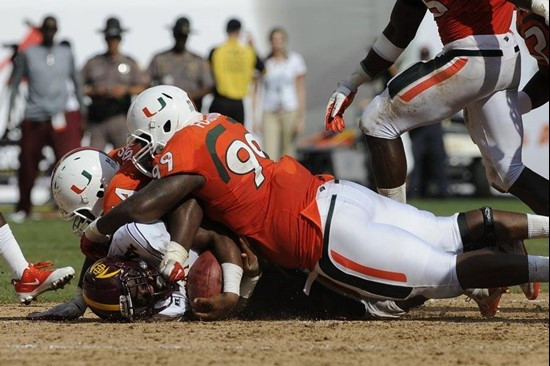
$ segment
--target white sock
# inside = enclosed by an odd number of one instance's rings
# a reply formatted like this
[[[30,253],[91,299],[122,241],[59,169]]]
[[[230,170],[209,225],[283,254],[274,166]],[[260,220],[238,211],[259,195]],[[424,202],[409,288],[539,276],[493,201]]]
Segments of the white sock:
[[[528,256],[529,278],[529,282],[532,283],[536,282],[547,283],[549,282],[549,257],[533,256]]]
[[[528,224],[528,239],[544,239],[549,237],[549,217],[545,216],[533,215],[527,214]]]
[[[28,263],[25,258],[8,224],[0,227],[0,255],[4,260],[12,273],[12,278],[18,281],[22,277],[24,270],[28,267]]]
[[[381,195],[402,203],[406,204],[406,183],[401,186],[400,187],[387,189],[388,188],[378,188],[378,193]]]

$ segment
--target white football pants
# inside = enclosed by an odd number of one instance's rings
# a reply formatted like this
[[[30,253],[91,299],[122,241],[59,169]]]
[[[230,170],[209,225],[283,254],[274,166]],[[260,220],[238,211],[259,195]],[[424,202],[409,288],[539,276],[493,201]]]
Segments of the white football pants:
[[[405,132],[415,128],[440,122],[465,109],[466,122],[471,138],[478,146],[481,152],[489,181],[496,188],[506,193],[525,169],[522,160],[523,124],[517,97],[521,71],[521,62],[519,48],[512,33],[496,36],[472,36],[447,44],[440,55],[431,61],[416,63],[390,81],[386,90],[374,99],[364,112],[361,123],[361,128],[366,135],[385,139],[395,139]]]
[[[379,195],[365,187],[350,182],[335,180],[327,183],[320,187],[317,197],[317,203],[323,227],[324,237],[323,255],[312,274],[320,276],[321,283],[328,281],[333,285],[328,287],[345,289],[348,295],[357,298],[371,298],[383,300],[405,300],[419,295],[429,298],[450,298],[462,295],[462,289],[457,280],[456,267],[457,254],[462,253],[463,247],[456,215],[449,217],[437,217],[430,213]]]

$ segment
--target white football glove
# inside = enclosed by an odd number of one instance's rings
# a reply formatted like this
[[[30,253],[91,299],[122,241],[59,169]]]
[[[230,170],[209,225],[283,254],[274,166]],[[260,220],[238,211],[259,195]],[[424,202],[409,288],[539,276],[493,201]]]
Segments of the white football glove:
[[[171,282],[176,282],[180,281],[184,279],[186,275],[184,269],[183,264],[188,257],[188,252],[183,246],[178,243],[172,241],[167,245],[167,249],[162,261],[161,262],[159,268],[160,272]]]

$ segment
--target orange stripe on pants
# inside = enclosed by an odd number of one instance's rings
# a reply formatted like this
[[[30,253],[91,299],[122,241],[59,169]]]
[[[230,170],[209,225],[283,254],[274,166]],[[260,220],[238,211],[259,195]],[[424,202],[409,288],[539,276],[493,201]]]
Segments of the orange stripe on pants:
[[[345,257],[335,251],[331,250],[331,255],[334,260],[339,264],[347,268],[359,273],[372,277],[388,280],[399,282],[407,282],[407,278],[405,274],[401,273],[386,271],[372,268],[364,266]]]
[[[400,96],[400,100],[401,99],[406,102],[410,102],[414,98],[428,89],[434,86],[447,80],[462,70],[468,62],[469,59],[461,58],[452,65],[440,72],[427,79]]]

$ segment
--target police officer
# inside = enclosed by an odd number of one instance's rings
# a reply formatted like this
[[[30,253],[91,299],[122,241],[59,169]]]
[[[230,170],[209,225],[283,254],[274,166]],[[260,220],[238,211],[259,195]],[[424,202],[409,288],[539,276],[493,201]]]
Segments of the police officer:
[[[172,28],[172,32],[174,39],[174,46],[169,50],[155,54],[149,66],[148,71],[152,86],[159,85],[173,85],[185,90],[200,112],[203,97],[212,91],[213,85],[213,81],[208,64],[204,59],[186,49],[186,44],[189,36],[192,32],[189,19],[185,17],[179,17]]]
[[[121,27],[120,21],[116,18],[108,18],[105,28],[101,31],[104,35],[107,46],[107,51],[90,59],[85,65],[82,71],[85,94],[91,98],[88,117],[89,123],[88,130],[91,135],[90,146],[103,150],[108,142],[117,148],[126,144],[127,132],[125,120],[127,111],[131,103],[131,97],[143,91],[148,86],[148,77],[131,57],[121,54],[119,49],[122,35],[126,30]]]

